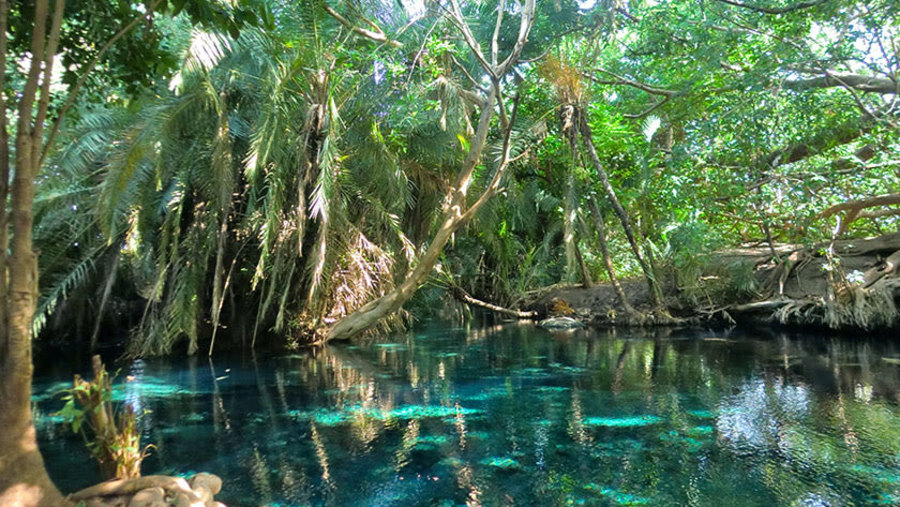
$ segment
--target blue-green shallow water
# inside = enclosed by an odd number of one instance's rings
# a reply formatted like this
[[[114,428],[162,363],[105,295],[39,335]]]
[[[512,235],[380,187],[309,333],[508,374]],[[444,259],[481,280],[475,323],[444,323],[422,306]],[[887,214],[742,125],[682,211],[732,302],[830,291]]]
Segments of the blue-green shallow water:
[[[847,505],[900,504],[900,346],[817,337],[731,336],[675,332],[658,335],[634,333],[602,334],[588,330],[559,335],[521,324],[467,329],[437,327],[400,336],[388,343],[335,347],[283,357],[138,361],[124,367],[119,378],[131,375],[135,380],[122,386],[118,397],[146,412],[141,422],[145,442],[157,446],[144,465],[144,473],[190,474],[206,470],[224,477],[226,487],[218,498],[231,506],[250,505]],[[37,417],[41,446],[57,485],[69,492],[99,480],[79,438],[65,434],[50,414],[62,404],[49,394],[69,383],[66,376],[39,375],[36,383]]]

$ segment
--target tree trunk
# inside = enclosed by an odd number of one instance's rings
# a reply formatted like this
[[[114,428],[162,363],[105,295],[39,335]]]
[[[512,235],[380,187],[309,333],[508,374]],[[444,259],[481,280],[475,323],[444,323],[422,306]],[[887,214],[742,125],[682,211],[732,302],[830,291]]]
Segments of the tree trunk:
[[[64,0],[55,1],[51,27],[48,34],[49,0],[38,0],[35,5],[35,22],[31,44],[32,60],[18,104],[18,122],[16,132],[15,168],[11,191],[11,213],[13,232],[12,255],[6,259],[5,269],[9,276],[5,304],[7,324],[2,332],[0,355],[0,471],[0,506],[63,505],[67,503],[49,478],[37,445],[36,434],[32,419],[31,402],[32,365],[31,332],[37,296],[37,255],[32,250],[32,206],[34,198],[34,181],[39,165],[44,122],[49,104],[49,89],[53,58],[57,45],[64,6]],[[8,7],[5,1],[0,6],[0,16],[6,26]],[[4,101],[2,114],[8,114],[8,105]],[[4,29],[0,37],[7,37]]]
[[[32,359],[31,332],[37,296],[37,256],[32,250],[32,206],[34,194],[34,141],[29,130],[18,129],[16,144],[16,169],[12,187],[11,213],[13,224],[12,254],[9,258],[8,326],[3,361],[0,396],[0,457],[0,505],[61,505],[66,503],[48,476],[37,443],[31,408]]]
[[[481,103],[482,109],[476,132],[453,187],[448,192],[441,225],[425,252],[418,258],[413,269],[402,282],[389,293],[363,306],[353,313],[343,318],[327,331],[324,341],[337,340],[347,340],[370,328],[387,316],[399,310],[425,281],[437,263],[446,244],[457,230],[475,215],[484,204],[499,191],[501,178],[510,160],[510,140],[518,109],[518,94],[514,101],[512,114],[503,124],[503,143],[500,160],[490,182],[482,193],[471,205],[467,206],[467,193],[474,180],[475,171],[480,159],[490,127],[495,101],[503,108],[499,79],[494,79],[486,99]],[[535,2],[526,1],[522,14],[522,25],[517,45],[513,55],[520,51],[529,31]],[[516,62],[512,55],[501,65],[487,66],[487,70],[492,74],[504,73]],[[472,35],[464,24],[462,29],[468,40]],[[482,56],[479,49],[470,43],[470,47],[477,55]],[[460,16],[458,22],[463,23]]]
[[[574,182],[574,167],[568,173],[566,177],[566,192],[563,210],[563,240],[565,248],[566,260],[564,276],[565,283],[574,283],[578,276],[576,272],[577,268],[576,249],[577,248],[574,229],[574,203],[575,199]]]
[[[602,258],[611,283],[615,291],[620,302],[627,313],[634,313],[634,310],[615,274],[615,270],[610,257],[606,236],[605,226],[602,215],[597,204],[595,197],[591,194],[589,202],[597,235]]]
[[[5,92],[0,92],[0,136],[0,359],[5,354],[7,321],[7,293],[8,289],[7,270],[8,235],[8,222],[7,207],[9,188],[10,167],[9,136],[7,121],[7,105],[5,99]],[[8,44],[6,35],[9,6],[7,0],[0,0],[0,69],[6,69],[6,56]],[[0,73],[0,91],[6,89],[5,71]]]
[[[615,212],[619,219],[634,254],[639,263],[644,274],[650,290],[650,296],[655,306],[660,310],[665,310],[658,284],[655,277],[640,250],[633,233],[628,214],[618,199],[594,147],[591,130],[587,120],[586,110],[579,108],[578,117],[582,140],[588,152],[597,172],[604,190]]]
[[[402,306],[424,282],[435,266],[446,244],[452,235],[464,222],[471,215],[454,213],[459,207],[454,205],[447,213],[441,226],[426,251],[419,259],[411,273],[393,290],[387,294],[363,306],[356,311],[337,322],[329,331],[326,337],[326,341],[335,340],[347,340],[370,328],[385,317],[398,311]]]
[[[576,239],[573,243],[574,251],[576,259],[583,285],[586,288],[592,288],[594,285],[588,268],[586,264],[581,250]]]

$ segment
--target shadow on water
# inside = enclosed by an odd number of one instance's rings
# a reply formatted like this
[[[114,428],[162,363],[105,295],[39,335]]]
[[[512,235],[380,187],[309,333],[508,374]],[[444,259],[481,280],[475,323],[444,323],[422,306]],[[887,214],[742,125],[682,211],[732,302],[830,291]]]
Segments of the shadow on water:
[[[120,378],[133,377],[135,381],[119,384],[115,396],[144,414],[140,421],[144,442],[157,446],[143,468],[145,473],[191,474],[202,469],[221,475],[227,484],[220,498],[229,505],[496,505],[623,504],[860,505],[900,503],[900,348],[893,343],[780,333],[712,332],[669,330],[552,333],[519,323],[450,328],[436,323],[377,343],[335,346],[288,355],[134,361],[123,368]],[[55,480],[65,490],[79,489],[99,479],[79,438],[66,433],[53,413],[62,403],[52,394],[68,386],[70,372],[56,370],[36,377],[36,416],[43,449]]]

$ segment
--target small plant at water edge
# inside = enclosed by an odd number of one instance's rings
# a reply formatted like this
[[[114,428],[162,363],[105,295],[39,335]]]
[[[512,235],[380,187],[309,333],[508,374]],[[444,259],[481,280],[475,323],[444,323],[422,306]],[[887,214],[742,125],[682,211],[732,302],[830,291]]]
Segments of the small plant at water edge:
[[[140,447],[140,433],[136,425],[136,417],[132,408],[125,403],[117,410],[112,402],[113,391],[111,379],[98,354],[91,359],[94,377],[90,382],[83,380],[80,375],[75,375],[73,388],[66,391],[66,404],[58,414],[66,419],[71,425],[73,431],[82,435],[88,448],[96,459],[105,478],[112,479],[129,479],[139,477],[141,465],[151,446]]]

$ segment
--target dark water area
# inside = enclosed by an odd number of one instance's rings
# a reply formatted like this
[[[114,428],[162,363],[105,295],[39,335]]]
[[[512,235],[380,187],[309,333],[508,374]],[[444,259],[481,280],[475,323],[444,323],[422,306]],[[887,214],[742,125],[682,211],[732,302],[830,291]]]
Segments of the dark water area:
[[[186,475],[205,470],[222,476],[226,487],[217,498],[230,506],[377,505],[849,505],[900,504],[900,342],[861,336],[855,339],[743,332],[653,331],[552,333],[529,325],[509,324],[454,329],[437,324],[378,343],[356,346],[343,345],[275,357],[174,358],[126,363],[116,397],[144,414],[140,421],[144,442],[155,446],[143,472]],[[35,390],[39,439],[53,478],[64,491],[74,491],[100,480],[80,438],[66,432],[53,412],[63,404],[54,393],[70,385],[73,369],[58,361],[37,371]]]

